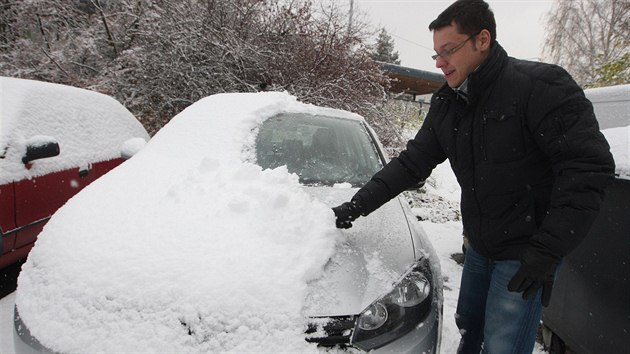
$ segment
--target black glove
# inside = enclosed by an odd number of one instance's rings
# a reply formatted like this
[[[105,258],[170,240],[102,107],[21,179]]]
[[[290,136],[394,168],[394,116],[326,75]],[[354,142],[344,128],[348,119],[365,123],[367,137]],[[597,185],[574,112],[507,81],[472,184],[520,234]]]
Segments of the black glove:
[[[556,268],[560,262],[560,257],[553,255],[542,247],[530,246],[521,255],[521,267],[510,281],[508,285],[508,290],[514,292],[523,292],[523,299],[527,300],[533,297],[542,286],[542,292],[541,301],[543,306],[547,307],[550,301]]]
[[[362,205],[358,199],[353,199],[352,201],[344,203],[332,209],[335,214],[336,218],[336,227],[346,229],[352,227],[352,222],[358,218],[359,216],[363,214],[362,209]]]

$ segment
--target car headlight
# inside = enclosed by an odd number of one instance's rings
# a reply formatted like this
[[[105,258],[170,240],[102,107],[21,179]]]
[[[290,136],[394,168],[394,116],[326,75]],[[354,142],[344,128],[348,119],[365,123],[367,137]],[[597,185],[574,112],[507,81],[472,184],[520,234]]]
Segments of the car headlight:
[[[392,290],[369,305],[358,317],[352,339],[352,344],[357,347],[366,351],[381,347],[408,333],[425,319],[431,308],[432,298],[432,276],[428,261],[423,259],[417,262],[394,286]]]

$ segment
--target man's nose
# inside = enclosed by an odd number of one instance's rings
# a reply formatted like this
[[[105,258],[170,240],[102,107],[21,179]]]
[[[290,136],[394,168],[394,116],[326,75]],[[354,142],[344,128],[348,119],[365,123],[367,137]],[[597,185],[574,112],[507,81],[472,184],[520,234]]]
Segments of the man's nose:
[[[441,68],[445,66],[447,62],[442,56],[438,56],[435,61],[436,68]]]

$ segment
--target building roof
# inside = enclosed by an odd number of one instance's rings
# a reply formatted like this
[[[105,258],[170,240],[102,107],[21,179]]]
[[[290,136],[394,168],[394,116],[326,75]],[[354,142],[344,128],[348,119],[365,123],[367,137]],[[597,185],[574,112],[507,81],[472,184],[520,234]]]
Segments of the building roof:
[[[422,95],[432,93],[441,87],[445,81],[442,74],[411,68],[389,63],[378,62],[386,73],[391,79],[391,84],[390,91],[396,93],[405,93],[415,95]]]

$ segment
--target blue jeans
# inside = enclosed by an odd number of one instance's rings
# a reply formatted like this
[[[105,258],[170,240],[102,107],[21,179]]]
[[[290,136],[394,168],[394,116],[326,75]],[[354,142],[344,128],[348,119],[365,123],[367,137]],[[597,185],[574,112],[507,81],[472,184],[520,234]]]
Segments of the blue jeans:
[[[515,260],[496,261],[483,257],[468,246],[466,253],[456,314],[456,322],[462,337],[457,353],[518,354],[524,353],[531,354],[533,350],[537,331],[542,314],[541,289],[531,300],[522,300],[522,293],[509,292],[507,285],[520,267],[520,262]]]

